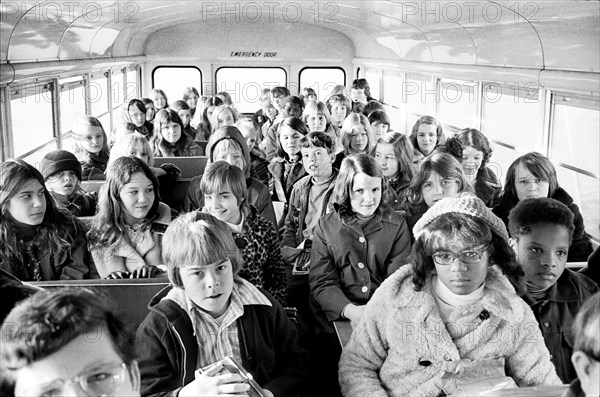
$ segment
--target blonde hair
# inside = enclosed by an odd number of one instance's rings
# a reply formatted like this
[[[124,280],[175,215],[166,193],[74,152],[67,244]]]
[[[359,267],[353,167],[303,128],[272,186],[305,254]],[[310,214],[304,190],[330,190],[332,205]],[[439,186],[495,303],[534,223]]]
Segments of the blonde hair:
[[[96,127],[101,129],[103,137],[103,146],[100,153],[104,152],[104,154],[108,157],[109,152],[108,139],[107,135],[102,125],[98,119],[89,115],[84,115],[77,118],[74,122],[72,129],[74,139],[73,148],[73,152],[79,161],[89,161],[90,157],[90,153],[79,143],[83,140],[83,136],[88,132],[90,127]]]
[[[363,153],[371,153],[374,145],[371,127],[367,117],[360,113],[351,113],[344,121],[340,130],[342,144],[346,155],[352,154],[350,146],[353,132],[354,128],[358,126],[363,126],[367,135],[368,142],[366,147]]]
[[[111,149],[107,168],[110,168],[117,158],[125,156],[130,156],[130,150],[137,145],[141,145],[144,151],[149,155],[148,164],[151,168],[154,163],[154,154],[147,139],[139,133],[135,132],[130,134],[120,136]]]

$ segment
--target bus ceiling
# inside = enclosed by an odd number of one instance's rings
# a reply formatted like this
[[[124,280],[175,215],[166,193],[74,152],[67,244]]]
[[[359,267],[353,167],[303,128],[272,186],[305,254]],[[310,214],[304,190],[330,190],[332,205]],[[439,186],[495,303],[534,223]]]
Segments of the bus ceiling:
[[[245,2],[236,0],[214,1],[58,1],[1,1],[0,54],[3,84],[29,77],[28,69],[40,69],[40,62],[53,62],[60,65],[89,61],[112,62],[134,57],[182,57],[210,62],[243,61],[265,64],[293,62],[350,64],[357,59],[381,61],[404,66],[429,64],[484,73],[487,67],[513,69],[521,76],[537,75],[542,71],[567,71],[597,96],[598,90],[600,20],[598,3],[594,1],[487,1],[467,2],[443,1],[429,2],[380,0],[296,1]],[[543,81],[554,79],[551,72]]]

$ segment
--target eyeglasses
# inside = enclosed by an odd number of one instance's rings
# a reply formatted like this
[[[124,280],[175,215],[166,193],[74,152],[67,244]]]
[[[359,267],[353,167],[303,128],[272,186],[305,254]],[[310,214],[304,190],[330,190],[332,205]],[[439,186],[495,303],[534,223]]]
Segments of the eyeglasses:
[[[450,265],[454,263],[459,258],[461,262],[469,264],[474,264],[479,262],[484,254],[487,250],[491,244],[487,244],[480,250],[470,250],[461,252],[457,254],[449,251],[441,251],[433,253],[432,256],[434,262],[439,265]]]
[[[121,363],[104,366],[76,376],[68,380],[58,379],[43,385],[38,390],[40,391],[34,396],[45,397],[64,396],[64,389],[67,384],[78,383],[80,387],[86,394],[96,396],[105,396],[112,395],[124,383],[127,376],[127,364]]]

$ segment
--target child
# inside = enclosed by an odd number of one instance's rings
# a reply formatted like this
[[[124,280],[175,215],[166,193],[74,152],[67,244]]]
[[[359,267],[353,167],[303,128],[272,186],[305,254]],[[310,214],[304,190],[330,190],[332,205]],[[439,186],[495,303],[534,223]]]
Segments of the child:
[[[471,194],[474,191],[468,182],[460,163],[453,157],[445,153],[437,153],[425,159],[422,163],[416,175],[411,182],[409,186],[411,199],[407,209],[407,220],[409,228],[412,231],[415,224],[428,209],[434,204],[443,198],[456,197],[463,193]]]
[[[156,109],[154,105],[154,102],[149,98],[143,98],[140,100],[144,103],[146,110],[146,120],[150,123],[152,123],[154,119],[156,113]]]
[[[252,117],[253,121],[257,123],[259,128],[261,132],[263,126],[269,117],[267,113],[268,108],[271,104],[271,91],[268,87],[262,90],[260,101],[260,109],[254,113]]]
[[[421,116],[414,125],[410,136],[411,142],[415,148],[414,161],[422,162],[424,158],[428,156],[440,145],[444,144],[445,140],[441,124],[434,118],[430,116]]]
[[[155,156],[160,157],[199,156],[204,155],[203,149],[195,141],[185,134],[183,124],[177,113],[171,109],[161,109],[157,114],[154,123],[154,129],[155,135],[153,141],[153,151]]]
[[[210,121],[213,112],[216,107],[223,105],[222,101],[219,97],[213,96],[215,97],[208,98],[203,104],[201,109],[197,112],[195,114],[190,123],[191,126],[197,131],[195,139],[197,141],[204,141],[208,140],[211,134],[211,125]]]
[[[101,278],[141,278],[152,277],[161,272],[158,266],[162,264],[161,253],[161,236],[171,219],[171,209],[166,205],[159,202],[158,181],[146,163],[136,157],[120,157],[114,161],[107,173],[107,181],[100,192],[98,210],[88,234],[90,249]]]
[[[153,127],[152,123],[146,120],[147,109],[143,102],[138,99],[132,99],[127,105],[123,107],[121,115],[122,119],[122,124],[114,130],[124,130],[129,132],[137,132],[143,135],[148,140],[152,138],[153,132]],[[112,135],[118,135],[119,131],[115,131]]]
[[[492,154],[492,150],[486,137],[478,129],[465,128],[446,141],[445,150],[460,161],[466,176],[471,184],[475,189],[475,193],[488,207],[493,208],[499,204],[501,193],[501,184],[494,172],[487,166]]]
[[[383,135],[379,138],[375,146],[372,156],[381,168],[390,187],[387,202],[395,211],[406,210],[410,193],[409,185],[417,171],[412,162],[413,147],[406,135],[398,133],[391,132]]]
[[[151,97],[156,108],[157,113],[160,110],[169,108],[168,100],[166,95],[164,91],[160,89],[156,88],[154,88],[151,92]]]
[[[2,342],[0,346],[0,395],[7,396],[140,396],[140,378],[132,335],[122,320],[115,316],[116,309],[106,299],[91,291],[83,288],[57,288],[51,291],[41,291],[23,301],[11,312],[2,328]]]
[[[85,192],[80,186],[80,182],[82,177],[81,165],[73,154],[64,150],[55,150],[45,155],[40,164],[41,172],[45,182],[46,187],[54,199],[58,208],[63,209],[69,212],[74,216],[94,216],[96,209],[97,195]]]
[[[569,383],[577,377],[571,361],[573,336],[570,328],[579,309],[585,300],[598,290],[598,286],[584,275],[565,268],[573,231],[573,214],[567,206],[551,198],[522,199],[509,213],[509,230],[517,257],[524,270],[527,289],[524,299],[530,306],[539,324],[559,377],[565,383]]]
[[[386,112],[382,110],[377,110],[370,113],[367,117],[372,129],[375,141],[377,141],[379,138],[390,130],[390,120]]]
[[[358,154],[363,153],[368,154],[372,152],[374,144],[371,128],[367,118],[360,113],[351,113],[344,121],[340,131],[342,147],[343,147],[343,151],[339,153],[334,164],[334,168],[339,168],[344,157],[353,154]]]
[[[277,149],[277,157],[274,158],[269,165],[269,170],[273,178],[274,190],[273,199],[285,203],[289,201],[290,195],[294,184],[307,174],[302,164],[302,159],[300,151],[300,139],[304,136],[308,134],[308,129],[301,119],[294,117],[288,117],[281,122],[279,130]]]
[[[358,78],[353,81],[350,92],[350,96],[352,103],[352,112],[358,113],[362,112],[365,106],[370,101],[374,99],[370,95],[370,87],[366,79],[362,78]]]
[[[310,132],[324,132],[330,136],[339,150],[342,150],[341,140],[339,130],[332,125],[329,111],[323,102],[309,102],[303,113],[303,120],[307,126]],[[336,152],[338,152],[337,148]]]
[[[218,129],[222,127],[229,126],[233,126],[239,119],[239,115],[234,109],[229,106],[224,104],[220,106],[215,107],[210,117],[211,135]]]
[[[230,230],[224,223],[208,214],[196,212],[181,215],[171,224],[165,233],[163,253],[171,285],[157,294],[149,304],[150,312],[138,330],[137,345],[141,347],[139,361],[142,383],[142,395],[165,394],[182,396],[214,395],[246,392],[250,386],[239,374],[219,374],[222,366],[215,363],[227,356],[234,357],[264,390],[267,396],[293,396],[298,394],[307,378],[305,352],[298,347],[296,328],[286,315],[282,307],[270,294],[258,289],[237,275],[244,264]]]
[[[225,91],[221,91],[216,94],[216,96],[220,98],[223,102],[223,104],[233,109],[235,106],[232,99],[231,95],[227,92]]]
[[[190,125],[191,117],[192,117],[191,110],[186,102],[182,100],[177,100],[172,104],[171,108],[177,113],[181,120],[183,125],[183,133],[192,140],[195,140],[196,135],[197,131]]]
[[[240,119],[235,124],[245,139],[250,153],[250,176],[262,183],[266,186],[270,186],[270,175],[268,168],[269,163],[265,159],[265,155],[258,146],[257,142],[260,142],[259,129],[258,125],[252,119]]]
[[[277,232],[272,222],[259,215],[255,207],[246,203],[247,191],[245,178],[242,169],[223,161],[217,161],[209,165],[202,178],[201,187],[205,202],[204,211],[214,216],[227,224],[232,233],[244,260],[239,276],[247,280],[257,287],[263,288],[282,304],[286,305],[286,284],[280,245]]]
[[[578,378],[571,383],[569,390],[565,397],[590,397],[600,395],[600,294],[597,292],[583,304],[576,317],[573,326],[573,331],[575,340],[573,348],[574,352],[571,358],[578,376]]]
[[[370,100],[363,108],[361,113],[367,117],[372,113],[375,111],[385,111],[383,104],[376,100]]]
[[[184,90],[183,96],[183,100],[188,106],[190,110],[191,116],[192,117],[193,117],[197,108],[198,102],[198,101],[200,97],[198,90],[196,88],[189,86],[191,87],[186,87]]]
[[[302,89],[300,97],[305,107],[311,102],[317,102],[317,95],[314,89],[310,87],[306,87]]]
[[[589,239],[586,233],[582,215],[570,195],[559,185],[555,168],[549,159],[536,152],[531,152],[516,159],[508,169],[502,197],[498,206],[494,207],[493,212],[507,224],[510,210],[521,200],[528,198],[548,197],[560,201],[570,209],[574,216],[574,230],[567,260],[569,262],[586,261],[593,250]]]
[[[389,208],[382,200],[385,189],[384,179],[381,169],[367,153],[345,157],[334,190],[334,211],[320,218],[314,230],[309,273],[310,305],[317,324],[317,336],[314,344],[317,361],[322,366],[318,372],[323,376],[322,382],[329,385],[334,394],[338,388],[335,375],[341,349],[333,328],[333,321],[346,318],[356,327],[360,320],[366,303],[385,279],[406,263],[410,248],[410,235],[404,218]]]
[[[102,180],[106,179],[105,172],[109,157],[109,150],[107,136],[102,125],[98,119],[89,115],[85,115],[76,119],[72,128],[74,140],[74,147],[73,152],[82,165],[82,180]]]
[[[276,224],[275,214],[268,187],[258,181],[250,176],[250,157],[248,147],[244,138],[238,129],[232,125],[219,129],[212,135],[207,144],[206,149],[209,163],[221,160],[225,161],[242,169],[246,178],[246,186],[248,191],[247,202],[255,207],[260,215],[266,218]],[[188,211],[204,208],[204,196],[200,188],[202,176],[197,176],[192,179],[186,197],[184,207]]]
[[[345,347],[340,361],[339,380],[344,395],[361,396],[390,395],[425,395],[436,396],[442,394],[443,374],[452,373],[467,360],[503,358],[506,375],[512,377],[519,387],[548,384],[561,385],[554,368],[533,314],[527,305],[519,296],[523,272],[510,247],[506,230],[501,220],[494,216],[481,200],[473,196],[444,199],[428,210],[414,228],[416,239],[412,249],[411,264],[402,267],[387,279],[374,294],[363,313],[363,318]]]
[[[339,129],[342,127],[343,123],[346,118],[351,112],[351,105],[350,101],[346,96],[342,95],[332,95],[327,102],[327,106],[329,111],[331,115],[331,121],[334,127]]]
[[[286,274],[288,282],[288,304],[297,308],[302,320],[306,321],[312,329],[311,315],[308,302],[309,292],[307,271],[309,266],[314,228],[330,207],[329,203],[338,173],[332,166],[335,156],[334,151],[335,145],[330,136],[322,132],[312,132],[300,140],[303,167],[308,175],[296,182],[293,188],[285,221],[282,243],[282,253],[286,266]]]
[[[73,216],[56,208],[54,200],[45,186],[42,174],[31,165],[22,160],[8,160],[0,165],[0,235],[2,239],[0,246],[0,268],[23,281],[34,281],[80,279],[97,277],[96,271],[87,248],[84,225]]]
[[[266,149],[265,151],[268,161],[270,161],[277,156],[278,139],[279,133],[279,128],[284,119],[288,117],[302,118],[304,107],[302,100],[296,96],[288,96],[283,101],[283,107],[274,121],[272,125],[268,130],[265,136],[266,142]]]

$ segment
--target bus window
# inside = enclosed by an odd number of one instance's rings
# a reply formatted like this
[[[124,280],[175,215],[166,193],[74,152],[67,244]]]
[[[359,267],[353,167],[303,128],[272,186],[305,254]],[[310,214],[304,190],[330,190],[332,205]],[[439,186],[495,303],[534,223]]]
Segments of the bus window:
[[[600,197],[600,181],[596,178],[568,169],[562,166],[556,166],[557,175],[560,186],[568,192],[579,207],[585,223],[586,232],[589,234],[598,242],[600,241],[600,208],[598,204],[598,197]]]
[[[384,71],[383,76],[383,94],[382,101],[387,105],[386,112],[390,119],[391,127],[394,131],[401,132],[405,132],[402,117],[401,105],[402,101],[402,77],[401,72],[393,71]]]
[[[61,117],[60,128],[60,133],[62,137],[62,148],[68,150],[72,149],[72,140],[71,129],[76,118],[84,114],[85,114],[85,81],[81,76],[75,79],[63,80],[59,81],[60,91],[60,113]]]
[[[446,127],[450,127],[451,130],[469,127],[473,128],[477,128],[477,103],[479,96],[478,83],[465,82],[445,79],[438,79],[438,96],[439,100],[438,111],[438,118]],[[450,135],[452,131],[446,131],[446,135]]]
[[[287,86],[287,76],[286,72],[283,68],[275,67],[222,67],[216,70],[216,92],[227,91],[231,96],[234,104],[239,112],[244,113],[253,113],[261,107],[259,101],[263,88],[272,88],[276,86]]]
[[[103,74],[92,75],[89,85],[89,100],[91,104],[91,114],[96,117],[99,118],[108,113],[108,78]],[[102,123],[105,129],[110,128],[109,124]]]
[[[197,67],[191,66],[157,66],[152,73],[152,87],[162,89],[167,96],[170,105],[174,102],[183,98],[184,88],[191,86],[197,89],[202,96],[202,73]]]
[[[119,106],[123,103],[125,99],[124,90],[125,86],[124,85],[124,75],[121,70],[116,70],[112,72],[111,81],[111,96],[112,104],[111,106],[113,109]]]
[[[419,117],[427,115],[436,117],[436,96],[435,85],[431,76],[427,76],[414,74],[407,74],[405,80],[403,92],[403,101],[405,104],[406,127],[405,131],[410,134],[413,126]]]
[[[539,101],[539,92],[538,88],[526,90],[522,87],[512,86],[501,86],[497,84],[484,84],[482,104],[482,122],[481,131],[490,139],[510,146],[521,152],[527,152],[534,150],[543,153],[544,151],[542,139],[543,135],[543,101]]]
[[[346,85],[345,71],[341,68],[337,67],[304,67],[299,74],[299,82],[300,90],[306,87],[313,88],[317,94],[318,101],[324,101],[330,94],[336,85]]]
[[[14,157],[29,160],[38,160],[28,158],[33,152],[43,147],[45,148],[41,153],[40,160],[46,152],[56,149],[56,141],[53,131],[53,114],[51,85],[49,84],[43,86],[38,84],[17,86],[11,93],[11,104],[10,102]]]
[[[125,101],[128,101],[132,99],[139,98],[140,96],[140,85],[138,81],[138,75],[139,75],[137,67],[133,69],[128,69],[126,73],[126,79],[127,81],[125,89],[125,97],[126,95]]]
[[[379,100],[381,99],[380,82],[380,70],[378,69],[367,68],[365,71],[365,78],[369,84],[370,92],[372,98]]]

